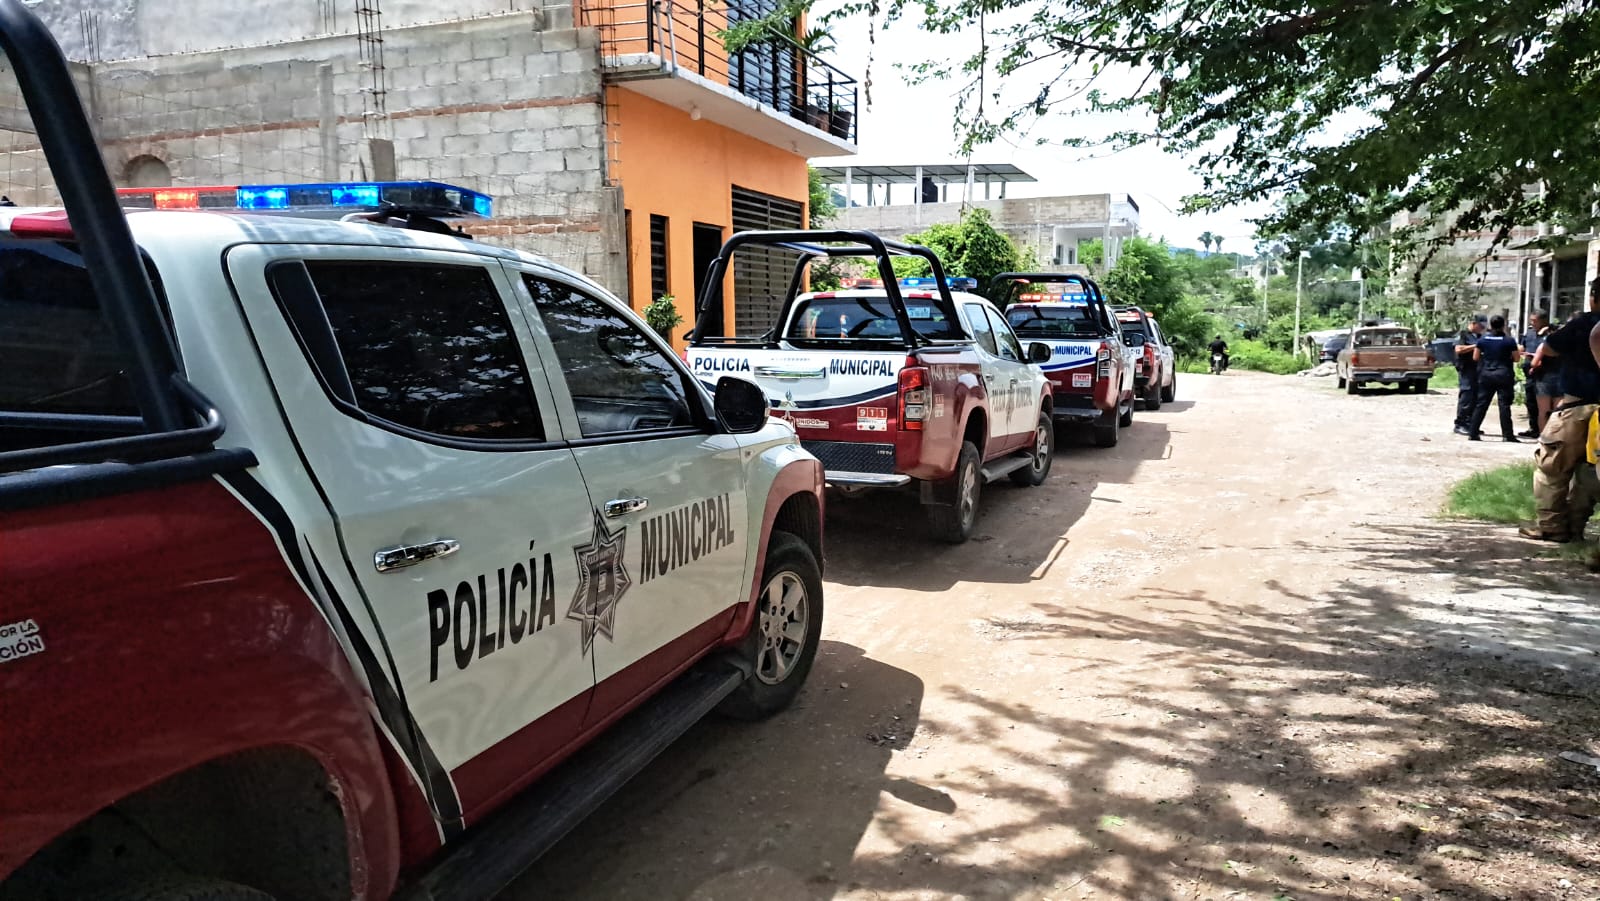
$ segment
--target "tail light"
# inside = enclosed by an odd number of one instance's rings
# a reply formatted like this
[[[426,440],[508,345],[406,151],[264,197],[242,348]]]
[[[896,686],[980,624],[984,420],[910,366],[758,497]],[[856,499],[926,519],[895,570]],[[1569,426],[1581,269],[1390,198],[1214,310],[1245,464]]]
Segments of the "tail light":
[[[926,367],[920,366],[915,358],[908,358],[898,377],[900,401],[900,427],[905,430],[922,430],[928,414],[929,394],[929,371]]]
[[[1350,366],[1360,366],[1360,353],[1352,353],[1350,357]]]
[[[1152,373],[1156,362],[1156,353],[1153,345],[1146,343],[1143,349],[1143,354],[1148,371]]]
[[[1096,357],[1097,361],[1096,368],[1097,376],[1102,379],[1110,377],[1112,368],[1113,350],[1108,342],[1101,342]]]

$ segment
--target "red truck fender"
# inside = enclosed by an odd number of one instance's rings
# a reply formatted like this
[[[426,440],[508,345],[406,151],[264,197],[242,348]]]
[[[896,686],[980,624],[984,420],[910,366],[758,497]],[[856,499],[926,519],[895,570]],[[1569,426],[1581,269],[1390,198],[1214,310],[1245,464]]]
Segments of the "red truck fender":
[[[393,787],[369,697],[328,619],[288,564],[273,533],[217,478],[0,514],[7,552],[0,556],[0,579],[9,589],[0,602],[0,624],[32,621],[41,643],[38,651],[0,666],[0,759],[6,760],[6,791],[0,793],[0,880],[14,873],[41,849],[112,807],[182,782],[185,774],[247,758],[258,768],[264,753],[314,758],[342,815],[349,890],[356,897],[385,897],[392,891],[403,862]]]

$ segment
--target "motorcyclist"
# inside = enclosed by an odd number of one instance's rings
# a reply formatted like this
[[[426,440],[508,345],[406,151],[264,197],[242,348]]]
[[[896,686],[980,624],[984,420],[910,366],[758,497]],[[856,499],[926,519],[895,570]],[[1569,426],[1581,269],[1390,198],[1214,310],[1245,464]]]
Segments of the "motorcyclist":
[[[1221,359],[1220,366],[1216,366],[1216,371],[1223,371],[1228,367],[1229,361],[1228,347],[1227,343],[1219,333],[1209,345],[1209,350],[1213,356],[1220,355]]]

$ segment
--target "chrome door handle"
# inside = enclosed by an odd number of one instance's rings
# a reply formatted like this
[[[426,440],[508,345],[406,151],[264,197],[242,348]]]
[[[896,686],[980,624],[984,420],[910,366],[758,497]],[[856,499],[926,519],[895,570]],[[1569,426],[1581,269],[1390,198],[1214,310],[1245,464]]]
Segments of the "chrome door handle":
[[[756,366],[753,371],[755,376],[760,377],[791,380],[798,379],[820,379],[828,377],[826,367],[813,370],[789,369],[780,367],[762,366]]]
[[[428,561],[453,555],[460,550],[460,543],[456,540],[446,538],[415,545],[397,546],[380,549],[374,552],[373,560],[376,570],[381,573],[392,572]]]
[[[646,509],[648,505],[648,499],[641,497],[630,497],[610,500],[604,504],[604,512],[607,517],[615,518]]]

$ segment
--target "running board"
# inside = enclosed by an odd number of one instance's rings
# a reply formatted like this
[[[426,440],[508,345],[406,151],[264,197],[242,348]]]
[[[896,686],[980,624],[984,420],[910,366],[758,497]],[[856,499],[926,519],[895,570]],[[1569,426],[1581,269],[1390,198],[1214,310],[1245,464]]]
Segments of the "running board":
[[[481,825],[475,826],[413,886],[397,896],[408,901],[486,901],[499,893],[677,739],[705,717],[747,677],[726,660],[712,658],[696,666],[608,730]]]
[[[1020,455],[1015,454],[985,464],[982,471],[986,481],[991,482],[1003,477],[1032,464],[1032,453],[1019,451]]]

